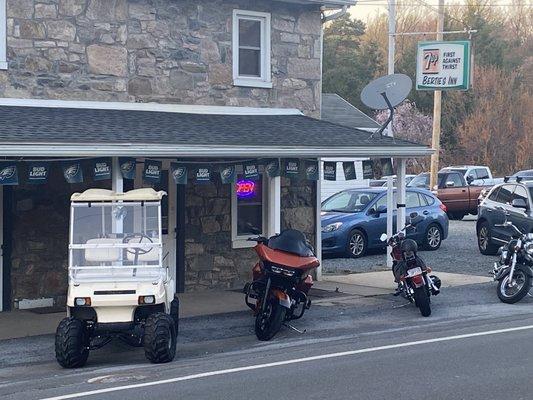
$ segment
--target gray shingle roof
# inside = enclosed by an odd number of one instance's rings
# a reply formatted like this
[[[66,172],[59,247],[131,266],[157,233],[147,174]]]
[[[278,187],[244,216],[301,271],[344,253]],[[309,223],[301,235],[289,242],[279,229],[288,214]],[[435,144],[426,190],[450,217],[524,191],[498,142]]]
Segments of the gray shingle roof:
[[[322,106],[321,119],[327,121],[353,128],[362,128],[377,129],[381,126],[375,121],[343,98],[336,94],[324,93],[322,96]]]
[[[377,136],[370,138],[371,133],[299,115],[214,115],[142,111],[33,107],[9,106],[0,106],[0,143],[5,145],[39,143],[80,144],[88,143],[117,144],[123,143],[222,146],[263,146],[272,148],[288,146],[300,148],[325,147],[334,148],[382,146],[407,146],[421,148],[427,147],[402,140]]]

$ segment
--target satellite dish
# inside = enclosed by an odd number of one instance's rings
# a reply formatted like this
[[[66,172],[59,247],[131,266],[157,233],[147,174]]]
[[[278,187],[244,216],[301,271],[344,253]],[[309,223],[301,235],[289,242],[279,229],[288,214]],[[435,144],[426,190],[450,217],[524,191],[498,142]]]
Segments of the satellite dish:
[[[408,97],[412,87],[412,81],[407,75],[401,74],[391,74],[379,78],[367,84],[361,93],[361,101],[370,108],[378,110],[389,109],[398,105]]]

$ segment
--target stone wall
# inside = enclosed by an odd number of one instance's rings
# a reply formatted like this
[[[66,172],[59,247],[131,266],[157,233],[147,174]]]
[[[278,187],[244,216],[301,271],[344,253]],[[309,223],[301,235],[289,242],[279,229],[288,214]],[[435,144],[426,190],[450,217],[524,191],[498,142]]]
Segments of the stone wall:
[[[222,184],[218,179],[215,183],[205,184],[188,184],[186,195],[186,214],[185,273],[185,283],[187,292],[208,289],[220,289],[241,288],[244,283],[251,278],[251,269],[258,259],[252,248],[238,249],[232,249],[231,232],[231,186]],[[315,215],[316,183],[303,180],[291,180],[287,178],[282,178],[281,199],[281,229],[292,228],[302,230],[311,241],[315,245]]]
[[[66,300],[68,269],[68,236],[70,197],[72,193],[82,191],[90,187],[110,188],[110,181],[91,182],[70,185],[64,180],[60,166],[51,169],[50,178],[45,185],[29,185],[25,184],[13,187],[13,200],[12,241],[11,276],[12,298],[13,302],[23,299],[54,298],[55,304],[64,305]]]
[[[7,0],[7,54],[9,67],[7,71],[0,71],[0,97],[171,103],[213,105],[299,108],[309,115],[319,117],[321,85],[320,57],[321,53],[321,24],[318,6],[289,5],[279,2],[247,0]],[[232,11],[237,8],[272,13],[272,89],[234,87],[232,83]]]

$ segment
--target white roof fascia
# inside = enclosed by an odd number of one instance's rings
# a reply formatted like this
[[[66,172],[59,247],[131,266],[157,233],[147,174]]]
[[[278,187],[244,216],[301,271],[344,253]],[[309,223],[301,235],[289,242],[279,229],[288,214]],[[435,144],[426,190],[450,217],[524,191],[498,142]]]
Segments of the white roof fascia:
[[[0,98],[0,106],[36,107],[53,108],[88,109],[109,110],[144,111],[193,114],[228,115],[304,115],[299,109],[284,108],[265,108],[243,107],[217,106],[192,105],[174,104],[146,103],[110,102],[84,101],[75,101],[35,99]]]
[[[432,148],[413,146],[366,146],[337,148],[327,147],[278,147],[272,146],[268,147],[252,146],[243,147],[225,146],[209,146],[176,144],[108,143],[82,143],[76,144],[54,143],[11,143],[9,144],[0,144],[0,156],[5,157],[94,157],[101,156],[105,157],[118,156],[187,158],[188,157],[279,157],[394,157],[404,158],[429,156],[435,152]]]

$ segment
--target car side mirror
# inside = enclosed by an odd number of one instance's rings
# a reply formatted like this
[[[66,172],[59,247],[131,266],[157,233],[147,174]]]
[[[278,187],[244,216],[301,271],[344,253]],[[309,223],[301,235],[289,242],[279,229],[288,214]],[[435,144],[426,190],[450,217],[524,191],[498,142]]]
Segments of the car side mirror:
[[[525,200],[521,198],[517,198],[519,199],[513,199],[511,203],[512,207],[516,208],[520,208],[527,209],[527,204]]]
[[[448,181],[445,183],[445,187],[455,187],[455,183],[452,181]]]
[[[385,205],[381,205],[376,208],[378,209],[375,209],[375,214],[378,215],[385,213],[387,213],[387,207]]]
[[[468,175],[466,178],[467,183],[470,184],[474,181],[474,177],[472,175]],[[447,183],[448,185],[448,182]]]

